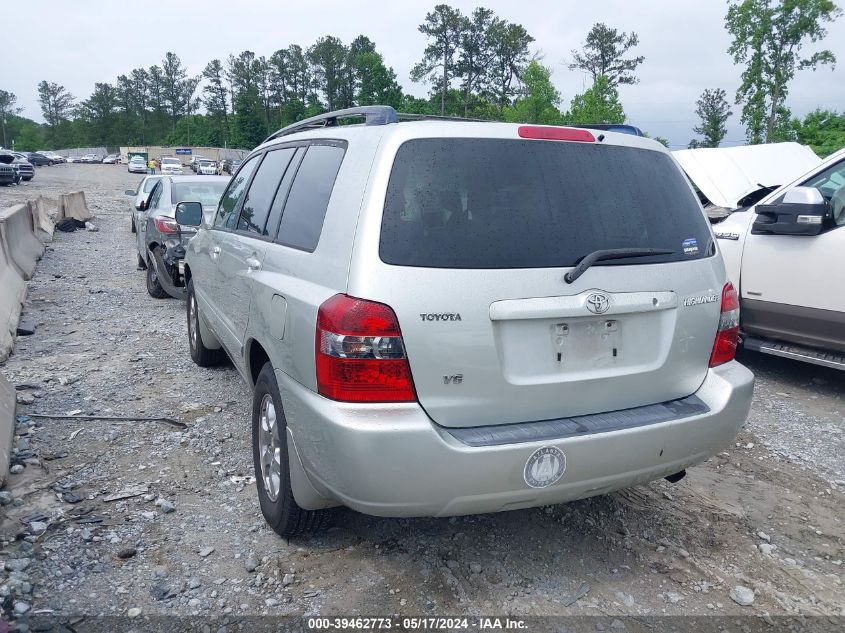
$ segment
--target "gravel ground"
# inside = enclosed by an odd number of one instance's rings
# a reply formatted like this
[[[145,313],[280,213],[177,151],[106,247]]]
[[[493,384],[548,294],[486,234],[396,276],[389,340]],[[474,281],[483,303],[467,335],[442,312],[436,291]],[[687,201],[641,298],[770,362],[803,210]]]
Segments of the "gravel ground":
[[[664,481],[566,505],[451,519],[378,519],[339,509],[328,533],[285,541],[264,526],[251,477],[248,391],[233,368],[199,369],[189,360],[183,303],[149,298],[135,259],[125,190],[140,181],[120,166],[65,165],[38,169],[36,179],[25,186],[0,189],[0,206],[42,193],[52,209],[59,193],[84,189],[100,232],[58,233],[31,281],[25,314],[37,323],[35,335],[18,338],[16,352],[0,369],[19,390],[19,415],[42,413],[176,418],[189,425],[185,431],[160,422],[118,422],[30,418],[18,423],[16,464],[23,466],[0,494],[0,569],[1,607],[9,618],[48,612],[65,616],[200,614],[232,619],[256,614],[550,614],[615,616],[746,614],[845,616],[843,501],[845,377],[833,371],[749,353],[742,358],[759,377],[750,422],[734,444],[674,485]]]

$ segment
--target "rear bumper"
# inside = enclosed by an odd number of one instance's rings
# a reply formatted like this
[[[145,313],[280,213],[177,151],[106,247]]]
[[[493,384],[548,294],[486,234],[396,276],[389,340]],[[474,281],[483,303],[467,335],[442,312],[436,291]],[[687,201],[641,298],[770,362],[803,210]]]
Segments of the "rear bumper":
[[[152,256],[149,265],[154,266],[158,279],[159,283],[164,291],[170,296],[177,299],[185,299],[187,295],[187,290],[183,284],[181,275],[175,280],[171,274],[171,267],[167,265],[162,256],[161,248],[156,248],[151,253]],[[177,264],[176,268],[181,272],[182,269]]]
[[[559,503],[596,495],[661,478],[705,460],[729,444],[745,422],[751,403],[754,378],[750,371],[735,361],[710,370],[696,396],[709,408],[706,413],[629,429],[532,442],[471,447],[433,423],[418,404],[359,405],[335,402],[322,397],[277,370],[289,431],[296,444],[291,459],[300,458],[291,468],[302,467],[310,485],[321,497],[364,513],[382,516],[444,516],[491,512]],[[530,488],[524,481],[524,467],[530,455],[541,446],[556,446],[566,455],[566,469],[560,480],[545,489]],[[319,507],[319,500],[296,498],[305,507]]]

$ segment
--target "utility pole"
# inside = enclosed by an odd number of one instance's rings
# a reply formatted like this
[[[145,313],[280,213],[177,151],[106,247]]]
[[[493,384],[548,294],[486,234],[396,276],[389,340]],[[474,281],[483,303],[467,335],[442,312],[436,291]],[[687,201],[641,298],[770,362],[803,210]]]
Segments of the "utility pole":
[[[3,147],[5,148],[7,143],[6,134],[6,119],[4,116],[2,121],[3,135]]]

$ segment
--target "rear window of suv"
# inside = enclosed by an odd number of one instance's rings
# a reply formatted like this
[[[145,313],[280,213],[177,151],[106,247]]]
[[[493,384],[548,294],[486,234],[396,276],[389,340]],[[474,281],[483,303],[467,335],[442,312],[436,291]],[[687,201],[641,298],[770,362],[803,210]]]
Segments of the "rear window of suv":
[[[670,157],[660,152],[621,146],[531,140],[437,138],[407,141],[398,149],[387,190],[380,241],[380,258],[387,264],[444,268],[532,268],[573,266],[584,256],[595,250],[638,247],[670,250],[673,254],[599,262],[595,265],[645,264],[696,259],[709,255],[710,229],[685,179]]]

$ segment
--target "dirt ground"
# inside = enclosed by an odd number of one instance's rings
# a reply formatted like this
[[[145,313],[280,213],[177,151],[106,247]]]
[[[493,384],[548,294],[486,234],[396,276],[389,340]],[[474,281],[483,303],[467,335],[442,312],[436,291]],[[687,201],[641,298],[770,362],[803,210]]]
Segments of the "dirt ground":
[[[195,367],[188,356],[184,305],[177,300],[155,300],[146,293],[143,272],[137,270],[126,190],[141,180],[118,165],[62,165],[37,169],[36,179],[24,186],[0,189],[0,206],[42,194],[53,209],[59,193],[84,189],[99,232],[58,233],[30,283],[25,315],[36,323],[35,335],[18,338],[15,353],[0,369],[19,390],[18,415],[168,416],[187,423],[187,431],[158,422],[118,422],[20,417],[15,462],[26,467],[9,478],[0,509],[0,598],[7,618],[36,614],[113,615],[199,614],[233,618],[246,615],[471,614],[638,616],[740,614],[845,616],[842,560],[845,556],[845,376],[835,371],[750,353],[740,356],[758,378],[750,422],[732,445],[673,485],[664,481],[566,505],[451,519],[379,519],[339,509],[328,533],[284,541],[266,527],[259,511],[251,471],[248,391],[232,366],[210,370]],[[108,500],[120,491],[132,497]]]

